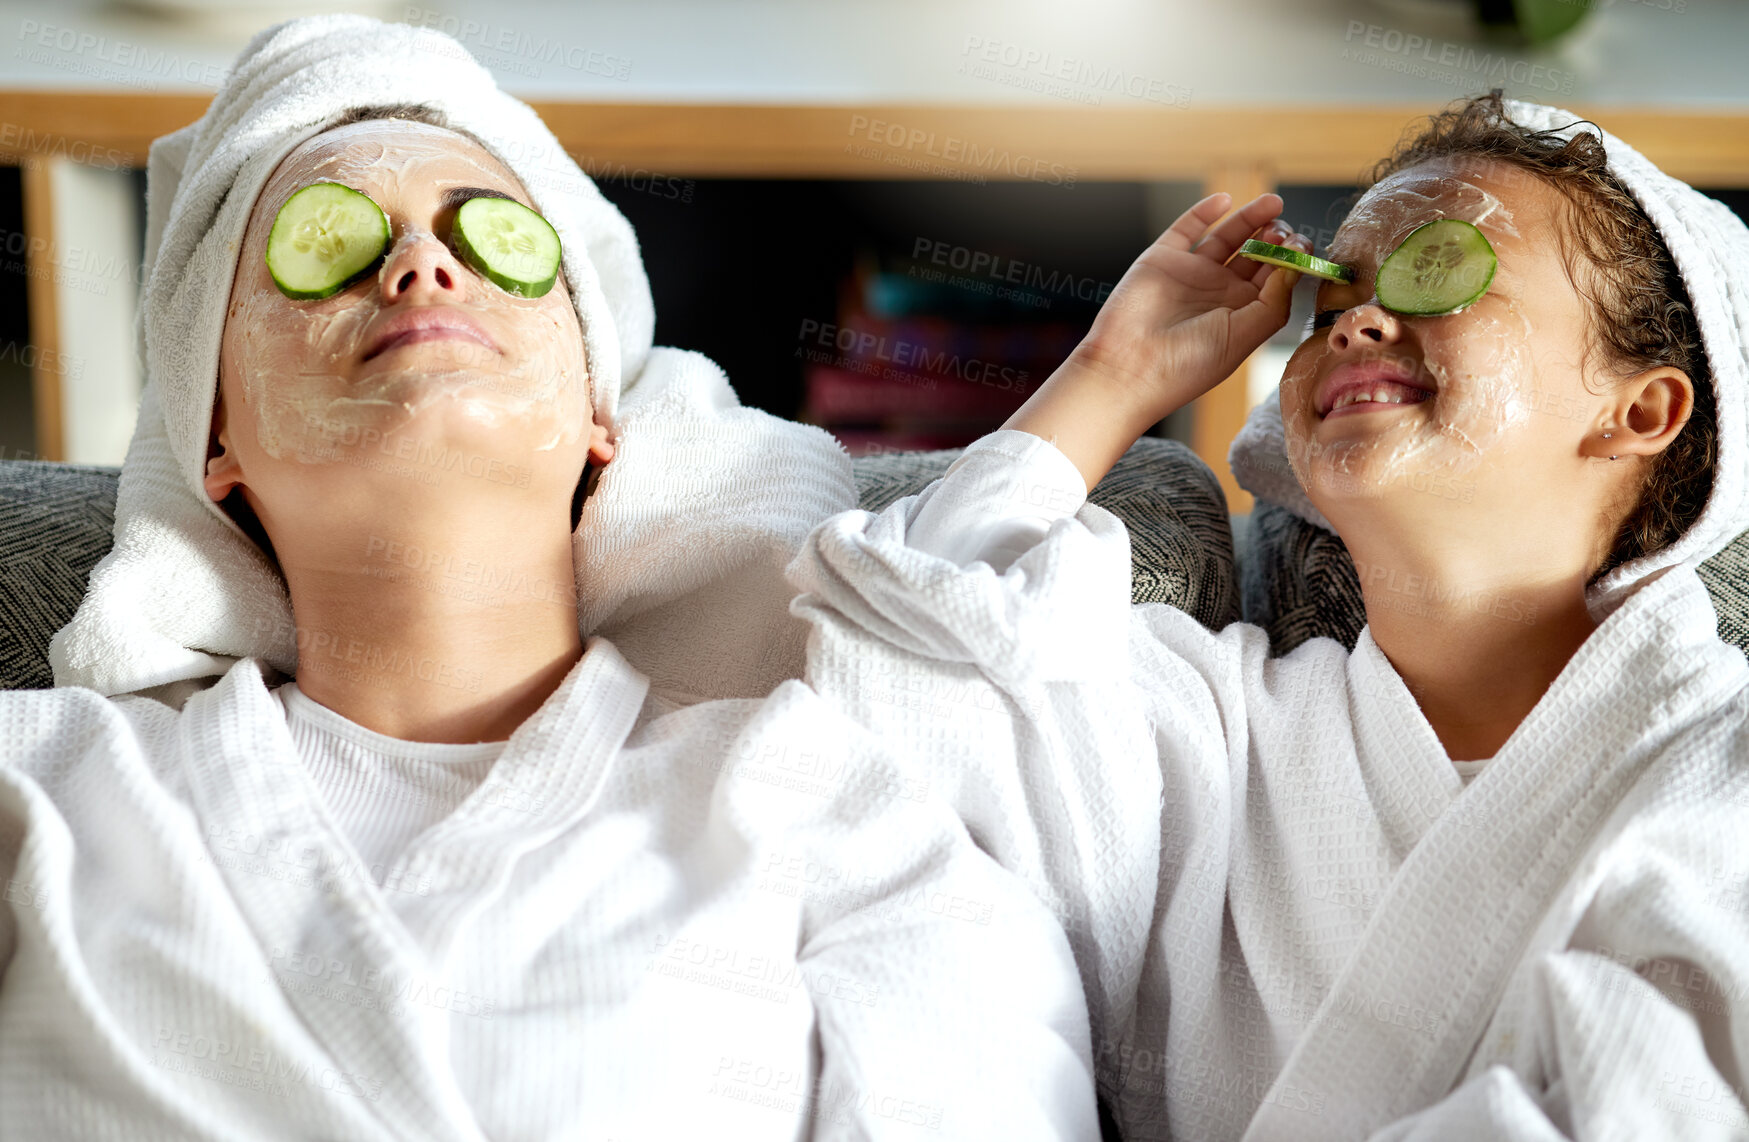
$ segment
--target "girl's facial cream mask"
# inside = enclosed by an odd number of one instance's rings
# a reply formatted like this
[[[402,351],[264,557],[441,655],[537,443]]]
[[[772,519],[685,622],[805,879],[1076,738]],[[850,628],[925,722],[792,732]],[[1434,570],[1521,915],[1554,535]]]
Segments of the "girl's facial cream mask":
[[[1351,284],[1321,283],[1316,311],[1343,310],[1333,322],[1314,332],[1291,357],[1283,376],[1281,398],[1290,459],[1308,494],[1372,495],[1398,484],[1443,483],[1455,487],[1527,424],[1540,370],[1532,344],[1535,310],[1526,268],[1553,252],[1533,249],[1502,198],[1511,188],[1448,159],[1419,164],[1381,181],[1361,199],[1337,233],[1327,256],[1356,270]],[[1377,270],[1389,254],[1416,228],[1445,217],[1475,224],[1495,250],[1500,263],[1490,287],[1470,306],[1454,314],[1410,317],[1384,310],[1373,293]],[[1381,400],[1339,409],[1331,407],[1332,372],[1339,378],[1377,372]],[[1408,390],[1388,383],[1393,376],[1413,387]]]

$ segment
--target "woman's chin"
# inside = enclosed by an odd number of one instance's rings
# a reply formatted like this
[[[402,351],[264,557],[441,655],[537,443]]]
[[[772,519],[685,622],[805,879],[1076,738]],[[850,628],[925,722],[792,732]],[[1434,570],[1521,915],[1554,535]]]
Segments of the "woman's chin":
[[[561,407],[466,389],[435,395],[428,387],[417,402],[361,401],[336,402],[324,417],[295,422],[268,447],[264,437],[262,451],[276,459],[317,466],[384,475],[430,487],[455,487],[458,483],[527,488],[538,481],[537,471],[557,465],[581,469],[588,413],[582,408]]]

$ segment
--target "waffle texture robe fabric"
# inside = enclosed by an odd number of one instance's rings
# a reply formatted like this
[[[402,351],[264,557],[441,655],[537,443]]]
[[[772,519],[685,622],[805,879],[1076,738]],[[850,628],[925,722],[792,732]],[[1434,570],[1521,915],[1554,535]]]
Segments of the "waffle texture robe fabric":
[[[1057,449],[1028,433],[1000,431],[972,446],[942,481],[878,514],[845,513],[819,528],[789,571],[811,622],[809,682],[928,770],[984,848],[1026,879],[1065,923],[1089,997],[1100,1090],[1130,1140],[1741,1138],[1749,1073],[1749,665],[1714,634],[1714,613],[1697,575],[1684,565],[1643,581],[1585,642],[1514,735],[1466,786],[1403,681],[1366,630],[1353,653],[1324,638],[1271,660],[1265,631],[1241,622],[1214,634],[1175,608],[1127,602],[1128,538],[1120,522],[1083,499],[1082,477]],[[994,537],[989,561],[953,540],[973,532]],[[1038,504],[1056,504],[1061,518],[1041,524]]]
[[[107,699],[80,688],[0,693],[0,1138],[53,1142],[347,1138],[430,1142],[573,1138],[1098,1138],[1085,1007],[1068,944],[1045,908],[979,849],[926,785],[798,682],[763,699],[679,706],[660,700],[608,640],[596,638],[553,696],[515,732],[486,778],[456,812],[413,839],[378,885],[323,807],[257,659],[244,659],[178,711],[146,697]]]

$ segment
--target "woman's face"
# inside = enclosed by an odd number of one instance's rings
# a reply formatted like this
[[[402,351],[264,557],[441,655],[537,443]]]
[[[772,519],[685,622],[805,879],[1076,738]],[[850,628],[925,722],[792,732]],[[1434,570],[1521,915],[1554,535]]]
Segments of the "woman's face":
[[[221,421],[251,488],[285,465],[347,465],[380,473],[396,466],[431,484],[495,471],[527,486],[527,473],[558,465],[578,478],[586,448],[606,437],[592,422],[581,330],[563,275],[545,296],[528,300],[506,292],[459,259],[448,243],[450,227],[462,202],[484,191],[534,206],[518,180],[483,148],[463,135],[417,122],[382,120],[351,124],[308,139],[278,165],[256,202],[243,242],[223,336],[220,361]],[[263,259],[266,241],[280,207],[293,193],[317,181],[337,181],[370,197],[388,215],[391,243],[376,271],[321,300],[293,300],[278,290]],[[444,327],[408,333],[409,313]]]
[[[1280,389],[1290,462],[1313,503],[1340,528],[1354,504],[1417,493],[1462,503],[1524,502],[1554,494],[1580,475],[1579,442],[1606,412],[1602,395],[1585,384],[1586,304],[1569,280],[1554,237],[1561,204],[1557,193],[1534,176],[1502,164],[1445,159],[1415,165],[1377,184],[1359,201],[1331,244],[1328,257],[1355,269],[1352,283],[1319,283],[1314,330],[1290,357]],[[1379,265],[1412,230],[1442,217],[1476,224],[1499,258],[1494,278],[1480,299],[1453,316],[1409,317],[1383,309],[1373,294]],[[1388,400],[1335,406],[1358,385]],[[1426,510],[1430,500],[1396,500]]]

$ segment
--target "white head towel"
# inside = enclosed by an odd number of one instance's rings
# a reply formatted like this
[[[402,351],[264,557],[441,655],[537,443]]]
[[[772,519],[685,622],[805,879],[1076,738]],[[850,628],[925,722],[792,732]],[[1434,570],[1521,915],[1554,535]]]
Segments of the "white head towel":
[[[1590,587],[1587,600],[1594,617],[1605,617],[1648,575],[1678,564],[1696,565],[1722,549],[1749,527],[1749,270],[1749,229],[1728,207],[1663,172],[1622,140],[1563,109],[1506,99],[1505,110],[1514,122],[1536,130],[1555,130],[1564,139],[1586,130],[1602,139],[1610,169],[1641,204],[1667,246],[1689,294],[1711,370],[1717,410],[1716,468],[1711,494],[1699,518],[1674,544],[1613,569]],[[1237,482],[1260,499],[1280,505],[1321,528],[1334,530],[1308,499],[1288,464],[1278,392],[1254,408],[1228,455]]]
[[[654,308],[633,232],[528,106],[504,93],[461,45],[441,32],[340,14],[299,19],[263,31],[243,50],[202,119],[154,142],[149,156],[145,274],[140,326],[147,382],[117,494],[115,546],[95,569],[75,618],[50,643],[55,682],[120,694],[223,673],[237,658],[255,655],[289,676],[298,661],[289,597],[276,568],[202,488],[216,391],[221,336],[239,248],[256,198],[278,161],[354,106],[425,103],[480,141],[520,178],[564,244],[563,270],[580,318],[597,417],[617,431],[619,448],[587,502],[574,541],[582,631],[608,633],[622,619],[631,624],[619,648],[662,685],[702,696],[754,696],[800,671],[802,633],[787,613],[781,566],[815,523],[856,503],[848,456],[827,433],[741,407],[719,369],[695,354],[653,349]],[[667,621],[650,611],[669,603]]]

